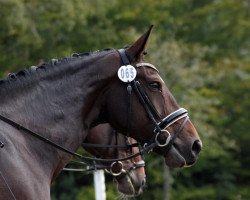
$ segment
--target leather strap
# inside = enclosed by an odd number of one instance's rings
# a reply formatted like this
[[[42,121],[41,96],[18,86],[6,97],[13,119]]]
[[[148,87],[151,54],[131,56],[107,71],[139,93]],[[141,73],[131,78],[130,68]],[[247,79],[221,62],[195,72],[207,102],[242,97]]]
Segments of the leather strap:
[[[127,55],[126,56],[126,52],[125,49],[119,49],[118,51],[120,55],[122,60],[122,64],[125,65],[129,65],[130,63],[130,62]]]

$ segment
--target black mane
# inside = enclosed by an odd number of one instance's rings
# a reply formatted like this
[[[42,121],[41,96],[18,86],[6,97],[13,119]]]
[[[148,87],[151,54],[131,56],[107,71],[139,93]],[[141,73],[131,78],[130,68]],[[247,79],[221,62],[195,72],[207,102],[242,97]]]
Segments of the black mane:
[[[73,53],[70,57],[61,58],[57,59],[54,58],[47,62],[48,63],[43,63],[37,66],[31,66],[31,67],[27,69],[23,69],[15,73],[9,73],[6,79],[0,79],[0,85],[1,85],[7,82],[11,82],[17,79],[29,76],[35,72],[42,71],[46,71],[47,69],[51,69],[52,67],[59,66],[63,64],[68,63],[77,59],[81,58],[85,58],[98,53],[105,52],[112,50],[111,48],[107,48],[100,51],[99,50],[94,52],[93,52]]]

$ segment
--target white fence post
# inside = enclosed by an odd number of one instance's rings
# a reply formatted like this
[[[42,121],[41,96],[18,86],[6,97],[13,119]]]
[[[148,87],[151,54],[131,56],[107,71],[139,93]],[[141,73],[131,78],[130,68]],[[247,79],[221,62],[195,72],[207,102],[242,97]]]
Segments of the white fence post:
[[[94,171],[94,177],[95,193],[95,199],[98,200],[106,200],[106,194],[105,181],[104,170],[98,170]]]

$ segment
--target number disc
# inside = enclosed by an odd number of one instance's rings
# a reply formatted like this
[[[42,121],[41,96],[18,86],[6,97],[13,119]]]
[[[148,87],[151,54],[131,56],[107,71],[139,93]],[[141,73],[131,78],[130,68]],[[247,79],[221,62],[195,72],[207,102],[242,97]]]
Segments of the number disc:
[[[131,65],[123,65],[125,66],[121,66],[118,71],[118,76],[121,81],[125,82],[129,82],[133,81],[136,77],[137,72],[135,68]]]

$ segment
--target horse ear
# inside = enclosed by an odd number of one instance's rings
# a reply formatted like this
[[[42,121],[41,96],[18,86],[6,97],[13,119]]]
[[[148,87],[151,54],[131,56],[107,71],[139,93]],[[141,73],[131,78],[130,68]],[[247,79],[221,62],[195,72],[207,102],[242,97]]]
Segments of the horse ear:
[[[149,37],[153,27],[153,25],[151,25],[148,30],[148,31],[143,34],[140,38],[129,47],[126,49],[126,53],[130,61],[131,62],[135,62],[139,61],[143,59],[143,57],[147,44]]]

